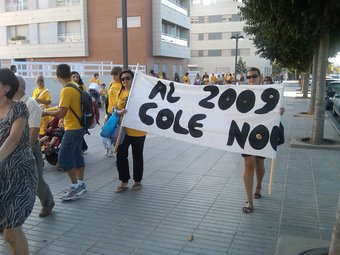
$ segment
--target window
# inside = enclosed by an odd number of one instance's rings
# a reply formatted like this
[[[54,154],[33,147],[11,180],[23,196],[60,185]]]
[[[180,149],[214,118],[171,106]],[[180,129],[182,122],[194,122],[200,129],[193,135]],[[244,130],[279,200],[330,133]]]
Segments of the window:
[[[236,50],[237,49],[231,49],[231,56],[235,56]],[[239,57],[240,55],[240,49],[238,49],[237,54]]]
[[[198,19],[198,23],[205,23],[205,17],[203,16],[199,16]]]
[[[191,50],[191,57],[198,57],[198,52],[200,51],[195,50]]]
[[[167,64],[162,64],[162,71],[166,73],[167,75]]]
[[[241,16],[238,14],[233,14],[232,17],[232,21],[241,21]]]
[[[49,1],[43,0],[38,0],[38,8],[40,9],[49,8]]]
[[[222,33],[209,33],[208,36],[208,40],[221,40],[222,38]]]
[[[137,16],[133,17],[127,17],[127,26],[128,28],[132,28],[141,27],[141,18],[140,16]],[[117,19],[117,28],[122,28],[122,18],[120,17],[118,18]]]
[[[199,18],[197,17],[191,17],[191,23],[194,24],[199,23]]]
[[[198,50],[198,55],[199,57],[203,57],[204,55],[204,51],[202,50]]]
[[[211,23],[218,23],[223,21],[222,16],[223,15],[215,15],[211,16],[208,16],[208,22]]]
[[[29,42],[29,26],[27,25],[19,25],[15,26],[11,26],[7,27],[8,43],[9,44],[14,44],[18,45],[23,44],[28,44]]]
[[[222,56],[222,50],[218,50],[214,49],[216,50],[208,50],[208,56]]]
[[[249,56],[250,54],[250,48],[246,48],[244,49],[240,49],[240,53],[239,51],[240,56]]]
[[[28,8],[28,0],[5,0],[5,11],[7,12],[18,11],[27,10]]]
[[[67,6],[78,5],[80,4],[80,0],[56,0],[56,6]]]
[[[198,36],[198,40],[204,40],[204,34],[203,33],[199,33]]]
[[[50,33],[49,24],[50,23],[41,23],[39,24],[38,25],[38,29],[39,43],[42,44],[51,42],[49,40],[50,36],[49,31]]]
[[[223,15],[222,18],[222,22],[228,22],[232,21],[232,15]]]
[[[177,72],[177,66],[178,65],[174,64],[172,69],[174,70],[172,70],[173,72],[172,71],[173,75]]]
[[[159,64],[153,64],[153,69],[155,73],[158,73],[160,71]]]
[[[76,20],[78,21],[70,21],[62,22],[58,22],[58,34],[59,42],[62,43],[78,42],[82,41],[81,34],[81,28],[80,21]]]

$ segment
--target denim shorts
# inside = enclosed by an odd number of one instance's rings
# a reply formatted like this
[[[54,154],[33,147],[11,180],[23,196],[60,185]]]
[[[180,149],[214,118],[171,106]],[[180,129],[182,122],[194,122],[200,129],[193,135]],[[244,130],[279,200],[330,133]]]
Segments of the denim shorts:
[[[82,149],[82,145],[84,133],[84,132],[83,128],[79,130],[66,130],[62,138],[62,140],[58,155],[58,170],[63,171],[67,171],[76,168],[84,167],[85,166]]]

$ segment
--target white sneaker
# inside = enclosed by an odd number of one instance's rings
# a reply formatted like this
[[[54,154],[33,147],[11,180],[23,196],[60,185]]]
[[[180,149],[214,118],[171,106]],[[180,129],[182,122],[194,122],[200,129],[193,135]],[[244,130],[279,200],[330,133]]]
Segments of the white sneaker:
[[[109,156],[109,151],[110,150],[106,149],[105,156]]]
[[[113,157],[114,156],[114,152],[113,151],[109,151],[108,155],[109,157]]]

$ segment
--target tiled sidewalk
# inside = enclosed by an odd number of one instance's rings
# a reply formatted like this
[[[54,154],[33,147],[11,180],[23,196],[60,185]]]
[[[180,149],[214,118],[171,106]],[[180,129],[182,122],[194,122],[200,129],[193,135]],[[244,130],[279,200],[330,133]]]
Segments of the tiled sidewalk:
[[[38,217],[40,206],[38,198],[34,209],[24,226],[32,254],[47,255],[83,254],[92,255],[99,254],[120,255],[127,254],[160,255],[164,254],[185,255],[201,254],[214,255],[274,255],[278,239],[284,235],[325,240],[330,241],[337,201],[339,193],[340,155],[339,151],[292,148],[288,144],[291,137],[307,137],[311,133],[312,121],[311,117],[293,117],[295,113],[306,111],[308,100],[287,98],[284,119],[286,138],[286,143],[279,148],[274,179],[272,196],[267,195],[270,160],[266,160],[267,173],[263,185],[263,198],[254,202],[254,214],[244,215],[241,210],[245,201],[245,193],[242,180],[243,168],[242,159],[240,155],[181,142],[161,137],[148,136],[145,146],[145,171],[142,190],[136,192],[130,191],[120,194],[113,193],[114,188],[118,185],[117,172],[113,158],[106,158],[99,134],[99,129],[92,132],[91,136],[86,137],[90,148],[86,156],[86,181],[88,192],[80,199],[70,202],[62,202],[59,198],[63,191],[69,184],[66,174],[57,171],[47,163],[45,177],[51,188],[56,200],[53,216],[43,219]],[[326,117],[325,128],[325,137],[340,139]],[[0,238],[0,254],[8,254],[7,244]],[[195,237],[191,241],[186,238],[191,234]]]

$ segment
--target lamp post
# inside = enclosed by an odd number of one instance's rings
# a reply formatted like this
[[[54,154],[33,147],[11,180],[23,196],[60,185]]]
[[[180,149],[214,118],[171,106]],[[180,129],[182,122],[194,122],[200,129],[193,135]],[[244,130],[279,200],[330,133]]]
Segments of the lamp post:
[[[234,36],[230,36],[232,37],[229,39],[236,40],[236,44],[235,59],[235,83],[236,85],[237,71],[237,60],[238,46],[238,42],[239,40],[243,40],[245,38],[242,35],[238,34]]]

